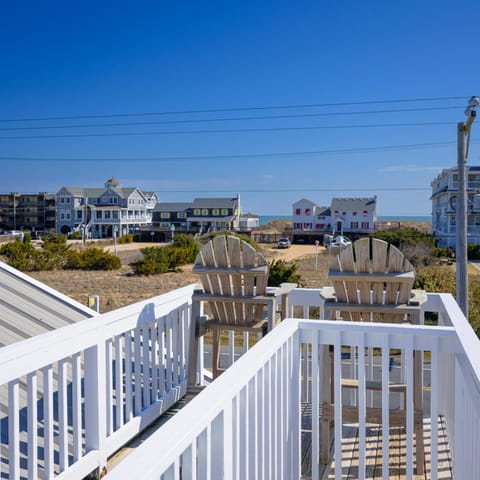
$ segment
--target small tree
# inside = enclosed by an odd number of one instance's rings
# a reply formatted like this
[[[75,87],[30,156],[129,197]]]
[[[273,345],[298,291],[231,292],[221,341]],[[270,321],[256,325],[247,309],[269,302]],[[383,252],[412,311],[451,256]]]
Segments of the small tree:
[[[269,271],[268,286],[279,286],[283,283],[294,283],[299,284],[301,280],[301,275],[297,273],[297,267],[296,263],[288,264],[283,260],[272,260],[269,265]]]

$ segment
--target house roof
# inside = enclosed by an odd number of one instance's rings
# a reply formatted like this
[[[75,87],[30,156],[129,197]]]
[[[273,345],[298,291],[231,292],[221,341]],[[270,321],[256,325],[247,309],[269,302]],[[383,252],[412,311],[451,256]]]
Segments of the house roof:
[[[238,201],[237,196],[233,198],[195,198],[192,204],[192,208],[232,208],[238,205]]]
[[[344,210],[349,211],[357,210],[356,211],[364,210],[369,211],[374,211],[376,206],[376,197],[369,198],[333,198],[332,201],[331,210],[333,211],[337,210],[340,211]]]
[[[186,210],[191,207],[192,204],[188,202],[160,202],[155,205],[155,206],[153,210],[155,212],[182,212]]]
[[[95,316],[96,312],[11,267],[0,261],[0,348],[19,341]]]

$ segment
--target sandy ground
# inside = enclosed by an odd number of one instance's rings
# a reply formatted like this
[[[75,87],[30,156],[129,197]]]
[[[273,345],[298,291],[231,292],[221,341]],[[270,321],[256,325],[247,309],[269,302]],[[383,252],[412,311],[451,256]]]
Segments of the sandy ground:
[[[158,295],[189,284],[199,282],[198,276],[192,272],[192,265],[186,265],[178,272],[169,272],[161,275],[143,276],[133,275],[130,263],[141,257],[140,249],[149,246],[160,246],[165,244],[145,243],[134,243],[128,244],[116,245],[117,253],[123,263],[121,269],[113,271],[68,271],[64,270],[48,272],[31,272],[30,275],[57,290],[86,305],[90,295],[100,295],[100,311],[105,312]],[[302,286],[314,287],[319,286],[326,281],[326,255],[323,247],[318,247],[318,267],[315,271],[315,245],[293,245],[287,249],[279,249],[271,245],[261,245],[262,251],[267,260],[280,259],[287,261],[294,261],[297,265],[303,280]],[[113,252],[115,248],[113,244],[104,247]]]

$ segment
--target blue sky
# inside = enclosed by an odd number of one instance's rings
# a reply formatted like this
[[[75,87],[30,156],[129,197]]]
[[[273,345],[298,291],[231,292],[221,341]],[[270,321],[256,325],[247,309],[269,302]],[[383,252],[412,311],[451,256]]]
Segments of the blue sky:
[[[262,214],[291,214],[291,204],[304,197],[327,206],[333,196],[377,196],[379,215],[430,215],[430,181],[444,168],[456,165],[456,123],[465,119],[463,112],[470,95],[480,95],[478,33],[480,2],[424,1],[248,1],[238,2],[121,2],[3,2],[0,18],[0,43],[2,67],[0,78],[0,192],[58,191],[61,186],[100,186],[113,175],[124,185],[157,191],[161,201],[189,201],[198,196],[230,196],[240,192],[244,210]],[[480,164],[480,120],[473,127],[469,164]],[[411,102],[398,102],[407,99],[437,99]]]

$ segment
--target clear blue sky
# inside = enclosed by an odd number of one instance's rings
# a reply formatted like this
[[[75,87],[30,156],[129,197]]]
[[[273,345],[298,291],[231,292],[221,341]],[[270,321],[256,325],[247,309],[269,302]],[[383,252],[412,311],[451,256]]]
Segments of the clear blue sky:
[[[444,168],[456,165],[456,122],[462,121],[469,96],[480,95],[480,2],[422,1],[244,1],[240,2],[214,1],[99,2],[29,1],[3,2],[0,20],[1,69],[0,82],[0,192],[58,191],[61,186],[99,186],[113,175],[124,185],[157,191],[161,201],[189,201],[198,196],[232,196],[240,191],[244,210],[262,214],[291,214],[291,204],[304,197],[327,206],[333,196],[378,196],[379,215],[430,215],[430,181]],[[469,163],[480,165],[480,119],[473,128]],[[358,104],[362,102],[439,98],[435,101]],[[159,115],[101,116],[101,115],[189,112]],[[414,111],[379,113],[355,113],[398,109]],[[24,120],[24,118],[78,117],[68,119]],[[293,106],[297,108],[251,109],[251,107]],[[299,105],[346,104],[330,106],[299,107]],[[433,144],[422,147],[405,148],[417,144]]]

